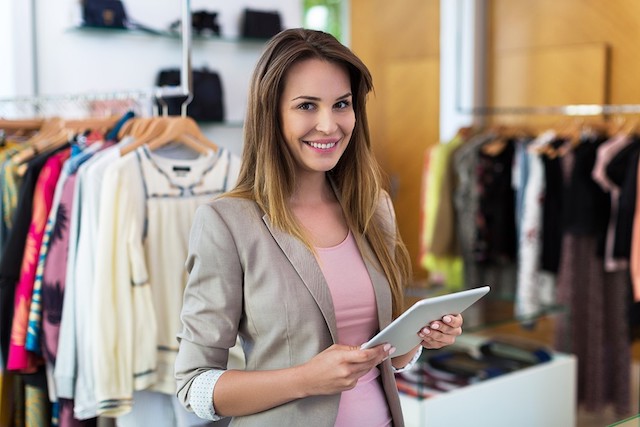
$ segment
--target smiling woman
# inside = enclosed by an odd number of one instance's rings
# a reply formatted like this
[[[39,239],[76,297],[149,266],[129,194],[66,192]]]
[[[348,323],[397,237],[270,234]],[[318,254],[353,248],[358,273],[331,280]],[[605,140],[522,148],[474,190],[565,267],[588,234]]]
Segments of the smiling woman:
[[[388,343],[361,350],[360,346],[402,311],[402,286],[409,281],[409,257],[397,229],[393,208],[371,149],[366,112],[366,97],[373,87],[370,73],[362,61],[330,34],[314,30],[288,29],[272,38],[255,68],[250,89],[246,121],[242,167],[235,189],[199,209],[193,222],[187,266],[189,273],[181,318],[183,324],[176,366],[179,399],[186,407],[207,420],[230,415],[246,426],[297,425],[337,427],[358,425],[403,426],[402,414],[394,372],[415,362],[422,348],[439,348],[451,344],[461,332],[462,316],[450,315],[424,325],[417,334],[419,344],[399,355]],[[246,370],[227,370],[228,351],[240,336],[246,362]]]

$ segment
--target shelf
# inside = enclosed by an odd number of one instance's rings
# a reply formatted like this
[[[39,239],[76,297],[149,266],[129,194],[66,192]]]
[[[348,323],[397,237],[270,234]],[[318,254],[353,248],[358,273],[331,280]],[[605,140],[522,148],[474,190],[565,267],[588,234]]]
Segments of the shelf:
[[[115,35],[130,35],[162,38],[180,40],[181,36],[179,32],[152,29],[148,30],[140,29],[115,28],[105,27],[80,26],[68,28],[67,32],[74,33],[84,33],[100,35],[104,34]],[[192,32],[192,41],[217,42],[235,44],[258,45],[263,45],[267,40],[263,39],[221,36],[205,34],[202,35]]]

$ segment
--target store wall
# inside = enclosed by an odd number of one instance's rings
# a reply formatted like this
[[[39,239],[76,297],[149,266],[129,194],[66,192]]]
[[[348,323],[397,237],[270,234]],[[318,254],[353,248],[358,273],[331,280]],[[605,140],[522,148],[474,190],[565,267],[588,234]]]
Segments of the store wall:
[[[487,51],[489,61],[488,68],[489,105],[500,106],[562,105],[583,103],[636,104],[640,98],[640,87],[637,83],[637,72],[640,68],[640,60],[637,47],[640,43],[640,3],[633,0],[598,1],[594,0],[541,0],[534,2],[523,0],[490,0],[488,4],[489,24]]]
[[[182,44],[179,38],[153,36],[141,33],[128,33],[120,31],[79,31],[75,28],[81,21],[81,12],[78,0],[45,1],[35,0],[34,20],[31,19],[29,1],[14,6],[16,18],[11,26],[11,47],[6,48],[16,52],[16,60],[10,62],[6,85],[15,89],[0,93],[0,97],[66,95],[146,90],[153,88],[158,70],[171,67],[179,68],[182,62]],[[197,68],[205,66],[220,73],[223,84],[226,118],[232,125],[202,125],[203,130],[212,140],[240,155],[242,148],[242,123],[246,106],[246,98],[251,72],[263,48],[263,43],[241,43],[194,39],[192,45],[192,67]],[[223,35],[227,38],[236,37],[239,32],[242,10],[246,7],[264,10],[279,10],[284,28],[300,26],[302,21],[301,0],[247,0],[239,2],[230,2],[222,0],[191,0],[190,4],[193,11],[202,10],[217,12]],[[166,30],[173,21],[180,19],[182,1],[123,0],[129,17],[152,28]],[[59,105],[59,115],[64,117],[70,107],[68,103]],[[35,47],[30,41],[32,22],[35,22]]]
[[[31,26],[32,7],[30,2],[2,1],[0,5],[0,58],[2,58],[2,67],[0,67],[0,99],[33,94],[34,88],[34,57],[32,53],[33,40]],[[0,116],[7,116],[8,112],[0,109]]]
[[[424,154],[428,147],[439,142],[440,4],[439,0],[408,0],[394,3],[392,8],[387,1],[380,0],[351,0],[351,44],[354,52],[360,56],[368,66],[373,76],[375,91],[369,102],[369,121],[375,152],[383,168],[391,180],[393,197],[400,229],[413,261],[416,280],[423,280],[428,273],[419,266],[420,194]]]
[[[77,0],[55,1],[37,0],[38,77],[41,94],[76,93],[80,92],[143,89],[153,86],[156,72],[162,67],[179,66],[181,62],[181,45],[178,39],[156,38],[139,34],[135,36],[109,33],[87,33],[70,30],[80,21],[80,11]],[[240,13],[244,6],[265,9],[277,9],[281,12],[284,26],[299,26],[301,13],[298,0],[256,0],[239,2],[194,0],[190,2],[192,10],[206,10],[219,12],[219,20],[224,35],[231,37],[237,36],[240,23]],[[193,41],[193,67],[208,65],[213,68],[223,68],[228,65],[230,69],[227,82],[235,84],[234,80],[245,83],[247,71],[251,69],[256,56],[253,52],[247,52],[229,43],[225,45],[202,41]],[[172,22],[181,18],[181,1],[125,0],[126,11],[130,18],[154,28],[166,30]],[[232,103],[231,108],[232,118],[239,114]]]

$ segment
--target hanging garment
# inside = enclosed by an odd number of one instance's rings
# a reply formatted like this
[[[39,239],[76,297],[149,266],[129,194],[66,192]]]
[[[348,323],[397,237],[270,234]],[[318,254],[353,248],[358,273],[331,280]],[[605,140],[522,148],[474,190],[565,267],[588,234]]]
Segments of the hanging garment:
[[[120,148],[131,143],[132,138],[125,138],[116,145],[107,146],[78,167],[70,224],[70,241],[67,265],[66,280],[57,356],[54,374],[58,396],[68,399],[74,399],[74,416],[81,420],[97,417],[97,405],[95,395],[95,384],[93,374],[93,349],[91,338],[93,333],[92,302],[97,234],[99,221],[98,214],[103,175],[106,168],[120,158]]]
[[[447,144],[439,144],[429,149],[429,167],[427,173],[424,202],[424,221],[423,238],[425,251],[420,260],[422,267],[430,273],[430,282],[444,285],[451,291],[460,290],[463,286],[462,260],[457,237],[455,233],[455,211],[453,207],[453,172],[451,168],[451,156],[465,140],[459,135]]]
[[[636,196],[637,192],[636,183],[636,170],[638,166],[638,160],[640,156],[640,137],[635,136],[632,142],[613,158],[607,168],[607,173],[611,175],[611,169],[617,169],[620,192],[618,202],[618,209],[613,252],[614,256],[626,259],[629,259],[631,247],[631,239]]]
[[[0,198],[0,253],[2,253],[12,225],[12,215],[17,202],[17,195],[20,178],[15,169],[11,172],[11,165],[15,165],[10,160],[11,156],[19,151],[20,145],[9,141],[5,141],[5,145],[0,150],[0,188],[2,195]],[[18,180],[16,183],[16,177]]]
[[[26,370],[32,373],[35,369],[35,359],[27,353],[25,346],[29,311],[40,248],[49,211],[53,201],[53,193],[64,162],[70,156],[70,152],[67,148],[51,156],[44,165],[40,173],[34,190],[32,219],[26,239],[24,254],[21,265],[21,274],[15,290],[14,314],[12,323],[11,338],[7,363],[7,370]]]
[[[542,212],[545,193],[544,163],[537,153],[528,152],[522,160],[527,166],[528,176],[523,188],[522,209],[518,240],[518,275],[515,305],[515,313],[518,318],[524,319],[528,322],[545,308],[555,303],[555,281],[552,275],[541,270],[542,222]]]
[[[607,331],[611,313],[625,313],[629,284],[627,275],[621,272],[605,273],[602,255],[598,254],[598,239],[596,233],[579,233],[593,216],[591,212],[585,212],[586,218],[576,219],[575,225],[568,222],[562,240],[562,253],[557,280],[557,301],[566,308],[568,316],[559,316],[556,326],[556,349],[575,354],[581,362],[578,366],[578,403],[584,405],[588,411],[600,411],[608,404],[613,404],[618,414],[627,414],[630,408],[630,347],[627,322],[617,322],[617,332],[613,334]],[[578,180],[570,178],[581,171],[590,174],[595,159],[588,156],[577,156],[575,149],[561,158],[565,194],[570,192]],[[576,218],[570,215],[564,219]],[[580,213],[573,210],[574,216]]]
[[[483,282],[480,273],[473,257],[473,249],[476,231],[475,224],[475,216],[478,209],[478,196],[475,172],[478,156],[478,150],[481,145],[492,139],[492,135],[481,134],[473,137],[453,154],[452,163],[457,184],[454,190],[454,203],[457,221],[457,230],[463,262],[464,282],[466,287],[472,287]]]
[[[152,152],[144,146],[124,156],[106,170],[101,193],[100,216],[95,273],[95,284],[92,307],[94,312],[94,371],[99,414],[121,415],[131,410],[133,390],[147,389],[172,394],[176,391],[173,369],[177,349],[175,337],[180,328],[179,320],[184,286],[187,280],[184,264],[187,254],[189,232],[196,208],[216,195],[228,190],[235,182],[239,168],[239,159],[223,149],[189,160],[164,157],[157,151]]]
[[[610,199],[610,210],[606,232],[604,254],[605,270],[609,272],[625,270],[628,266],[628,260],[621,258],[616,258],[613,253],[615,237],[615,231],[617,222],[620,187],[607,176],[606,169],[608,164],[615,156],[615,155],[632,142],[632,138],[623,134],[612,138],[600,145],[597,151],[596,159],[592,173],[592,178],[605,192],[609,193]]]
[[[6,364],[8,360],[9,344],[14,311],[15,288],[20,276],[20,270],[30,223],[31,223],[33,204],[33,195],[39,173],[52,153],[46,152],[36,157],[29,162],[20,187],[17,204],[13,218],[13,225],[0,261],[0,344],[3,362]]]
[[[632,242],[629,261],[633,290],[634,302],[636,303],[640,302],[640,198],[636,192],[636,203],[633,221]],[[637,170],[636,191],[640,188],[640,164],[636,165]]]
[[[67,199],[59,212],[63,191],[67,191],[67,198],[73,196],[73,185],[66,182],[70,175],[74,175],[72,180],[75,180],[75,174],[74,165],[87,155],[94,152],[102,146],[101,135],[95,135],[95,139],[91,141],[92,145],[85,148],[83,153],[76,149],[80,145],[75,142],[72,146],[72,152],[77,151],[64,164],[56,186],[52,207],[50,211],[41,246],[34,285],[33,293],[29,316],[26,345],[27,350],[42,355],[41,339],[42,325],[42,285],[45,267],[49,252],[49,248],[52,238],[52,232],[54,238],[66,233],[65,228],[70,224],[66,223],[61,229],[59,224],[69,220],[69,207],[72,201]],[[66,259],[66,249],[62,249],[64,256],[55,263],[51,263],[48,265],[57,265],[64,269],[67,264]],[[60,285],[64,288],[64,282]],[[56,400],[52,395],[52,401]]]

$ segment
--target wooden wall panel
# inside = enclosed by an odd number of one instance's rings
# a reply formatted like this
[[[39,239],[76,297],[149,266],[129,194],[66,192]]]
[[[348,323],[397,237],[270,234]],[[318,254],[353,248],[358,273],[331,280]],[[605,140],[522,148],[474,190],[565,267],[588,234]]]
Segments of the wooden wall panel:
[[[385,166],[391,177],[395,192],[394,203],[398,216],[402,215],[400,226],[401,232],[414,261],[415,270],[419,270],[418,264],[420,219],[420,201],[424,154],[428,146],[438,143],[439,103],[439,61],[436,57],[427,59],[406,61],[400,60],[389,63],[386,68],[384,86],[386,116],[391,118],[385,130],[384,139],[392,145],[386,150]]]
[[[585,44],[543,48],[517,49],[501,52],[495,59],[492,77],[494,84],[493,105],[500,107],[514,107],[542,105],[587,104],[604,104],[608,98],[606,89],[608,68],[607,55],[607,47],[603,44]]]
[[[367,104],[373,145],[378,159],[397,191],[393,194],[400,230],[414,261],[414,272],[417,280],[424,278],[428,275],[418,264],[421,171],[423,155],[427,147],[438,142],[439,128],[439,72],[440,12],[438,0],[406,0],[391,3],[381,0],[351,0],[351,47],[368,66],[373,76],[375,92]]]
[[[608,46],[610,63],[606,84],[606,102],[615,104],[636,103],[640,100],[640,87],[637,83],[637,75],[640,70],[640,56],[637,48],[640,44],[640,2],[633,0],[500,0],[490,0],[488,4],[490,33],[488,42],[489,74],[489,87],[494,89],[497,77],[494,73],[496,61],[507,52],[515,50],[533,49],[586,44],[599,44]],[[528,84],[526,80],[521,80],[521,84]],[[518,76],[511,76],[517,80]]]

